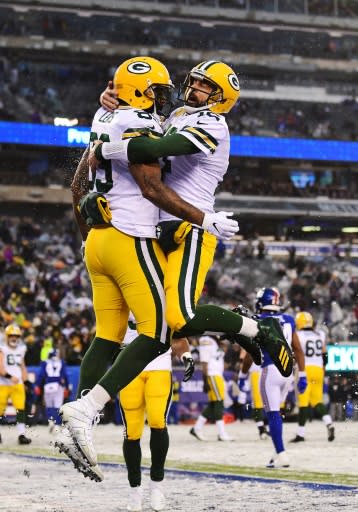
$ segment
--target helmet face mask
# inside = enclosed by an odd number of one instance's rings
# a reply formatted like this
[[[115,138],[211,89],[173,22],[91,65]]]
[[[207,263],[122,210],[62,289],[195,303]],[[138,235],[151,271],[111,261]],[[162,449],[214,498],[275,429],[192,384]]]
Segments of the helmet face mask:
[[[185,110],[189,113],[209,108],[212,112],[221,114],[229,112],[237,102],[240,96],[240,90],[239,81],[236,74],[229,66],[222,62],[216,61],[207,61],[199,64],[190,71],[180,89],[178,97],[178,100],[183,102]],[[207,96],[205,101],[195,103],[194,97],[195,97],[194,91],[205,93]],[[211,86],[212,90],[209,92],[206,87],[202,91],[196,84],[193,88],[194,81],[201,81],[203,84]]]
[[[145,110],[152,109],[159,113],[164,107],[170,95],[167,92],[174,89],[168,70],[159,60],[150,57],[141,56],[125,60],[117,69],[113,77],[114,89],[119,100],[131,107]]]
[[[271,288],[263,288],[258,291],[256,297],[256,301],[255,306],[256,312],[267,311],[281,311],[280,293],[277,288],[273,287]]]

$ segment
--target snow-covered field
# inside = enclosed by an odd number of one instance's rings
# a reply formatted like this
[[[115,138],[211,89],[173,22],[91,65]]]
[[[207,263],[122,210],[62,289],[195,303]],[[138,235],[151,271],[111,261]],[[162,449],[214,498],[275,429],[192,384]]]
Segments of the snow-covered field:
[[[254,423],[248,421],[227,425],[228,432],[235,438],[234,442],[223,443],[216,440],[216,428],[211,425],[204,427],[209,442],[199,442],[189,434],[189,426],[170,426],[171,445],[169,450],[166,480],[167,510],[200,512],[204,511],[231,512],[321,511],[332,512],[341,507],[348,512],[358,511],[358,424],[349,422],[336,424],[336,441],[328,444],[325,427],[319,422],[308,423],[305,443],[286,444],[292,466],[286,470],[266,470],[265,465],[273,454],[271,440],[259,441]],[[120,512],[126,510],[128,488],[125,469],[120,463],[122,429],[113,425],[102,425],[96,428],[95,440],[105,477],[103,483],[92,483],[74,470],[72,464],[65,459],[57,460],[51,445],[55,437],[49,434],[47,427],[35,427],[28,432],[34,441],[30,446],[22,447],[17,446],[17,435],[14,427],[1,427],[3,443],[0,447],[0,512]],[[149,511],[149,476],[146,468],[143,472],[144,510]],[[147,466],[149,457],[148,438],[149,430],[145,430],[142,444],[144,462]],[[295,435],[295,424],[284,424],[286,442]],[[288,480],[309,480],[310,482],[288,482]]]

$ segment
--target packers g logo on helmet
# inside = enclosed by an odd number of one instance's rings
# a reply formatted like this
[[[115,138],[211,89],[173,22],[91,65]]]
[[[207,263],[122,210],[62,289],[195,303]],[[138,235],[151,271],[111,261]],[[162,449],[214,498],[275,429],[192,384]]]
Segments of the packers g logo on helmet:
[[[159,89],[163,90],[163,88],[168,90],[174,88],[167,68],[158,60],[154,58],[143,56],[138,56],[125,61],[116,69],[113,80],[114,86],[117,97],[128,105],[135,108],[142,109],[148,109],[154,105],[156,101],[156,93]]]
[[[308,312],[299,312],[298,314],[297,312],[295,319],[296,327],[298,330],[307,329],[312,329],[314,323],[312,315]]]
[[[213,87],[213,91],[209,96],[206,107],[215,113],[221,114],[230,112],[240,97],[240,89],[239,80],[236,74],[231,67],[224,63],[219,61],[205,61],[194,67],[187,76],[183,85],[183,97],[189,97],[185,93],[185,89],[190,86],[192,79],[208,81]]]

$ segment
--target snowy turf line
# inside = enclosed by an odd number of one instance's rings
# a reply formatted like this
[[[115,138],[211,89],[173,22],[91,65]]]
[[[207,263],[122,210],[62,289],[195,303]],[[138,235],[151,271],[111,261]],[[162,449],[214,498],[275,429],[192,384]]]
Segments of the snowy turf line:
[[[298,473],[287,471],[269,470],[269,474],[275,472],[275,477],[266,477],[267,471],[254,468],[246,468],[238,466],[236,467],[220,465],[202,465],[193,463],[191,466],[198,469],[183,469],[178,467],[166,467],[166,473],[175,475],[188,476],[201,479],[214,478],[218,480],[230,481],[253,482],[271,484],[283,483],[318,491],[348,491],[352,492],[358,496],[358,479],[352,475],[341,475],[325,473],[316,473],[312,472]],[[14,449],[1,451],[0,455],[12,455],[21,458],[30,459],[39,461],[42,460],[50,462],[71,462],[66,458],[50,456],[44,453],[40,454],[27,454]],[[125,463],[111,462],[100,462],[100,465],[109,468],[121,468],[125,467]],[[339,483],[331,483],[328,481],[333,479],[337,482],[338,480],[349,481],[353,481],[350,485]],[[149,470],[149,466],[142,465],[146,472]],[[210,467],[212,470],[205,470],[204,467]],[[178,466],[183,466],[183,464],[175,464]],[[44,452],[47,450],[39,450],[38,451]],[[198,470],[199,465],[203,468]],[[229,471],[225,473],[225,468]],[[235,474],[230,472],[235,470]],[[321,481],[325,477],[326,481]]]

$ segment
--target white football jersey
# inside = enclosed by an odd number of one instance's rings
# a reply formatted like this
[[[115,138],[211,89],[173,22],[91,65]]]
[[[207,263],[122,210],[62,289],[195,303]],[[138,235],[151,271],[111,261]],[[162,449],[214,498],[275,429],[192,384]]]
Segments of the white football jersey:
[[[183,108],[179,108],[174,111],[164,125],[164,130],[166,135],[177,133],[189,139],[200,151],[196,154],[169,157],[165,159],[164,174],[164,182],[176,192],[183,199],[199,208],[206,213],[212,213],[214,209],[214,192],[226,173],[229,161],[230,143],[229,131],[224,117],[213,113],[209,109],[189,114]],[[160,214],[160,220],[170,220],[176,218],[161,209]]]
[[[24,360],[24,357],[27,349],[25,344],[21,341],[15,348],[11,348],[7,343],[0,346],[0,350],[4,355],[5,373],[8,373],[18,378],[21,383],[22,381],[22,375],[21,366]],[[0,385],[13,385],[10,381],[4,377],[0,376]]]
[[[317,330],[306,329],[302,330],[296,330],[303,351],[305,356],[305,366],[316,366],[323,367],[323,360],[322,355],[325,344],[326,336],[323,330]]]
[[[166,370],[172,371],[172,350],[171,348],[166,352],[157,357],[146,366],[143,371]],[[123,341],[123,345],[129,345],[138,335],[137,330],[130,327],[128,327]],[[134,322],[134,317],[130,315],[130,321]]]
[[[159,210],[154,204],[143,198],[142,193],[129,170],[127,160],[106,160],[103,168],[99,168],[93,173],[89,170],[90,189],[102,193],[109,201],[112,214],[112,225],[121,231],[132,236],[152,238],[156,237],[155,227],[159,218]],[[112,114],[101,107],[96,113],[93,120],[91,130],[91,142],[99,139],[105,142],[118,142],[123,139],[128,139],[138,134],[137,130],[141,128],[149,128],[153,131],[161,134],[162,130],[157,119],[148,112],[130,107],[125,106],[117,108]]]
[[[208,336],[202,336],[199,340],[199,352],[200,362],[208,363],[208,376],[223,375],[224,371],[224,359],[225,353],[218,344],[212,337]]]

